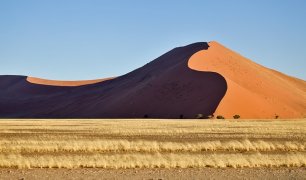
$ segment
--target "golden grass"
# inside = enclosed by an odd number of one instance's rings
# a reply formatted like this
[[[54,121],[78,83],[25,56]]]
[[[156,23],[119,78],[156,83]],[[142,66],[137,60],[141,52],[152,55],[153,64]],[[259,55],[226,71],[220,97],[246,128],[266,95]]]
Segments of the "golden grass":
[[[286,166],[299,167],[306,166],[306,119],[301,120],[280,120],[276,121],[266,120],[141,120],[0,120],[0,167],[37,168],[66,168],[89,167],[116,168],[149,168],[160,167],[171,168],[180,167],[184,168],[189,167],[273,167]]]

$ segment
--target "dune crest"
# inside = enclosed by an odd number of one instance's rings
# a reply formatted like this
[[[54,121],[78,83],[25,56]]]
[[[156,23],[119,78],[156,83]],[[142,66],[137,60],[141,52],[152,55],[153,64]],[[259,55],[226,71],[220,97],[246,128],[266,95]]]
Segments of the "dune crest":
[[[208,50],[201,50],[194,54],[189,60],[188,64],[189,68],[200,71],[208,71],[217,72],[225,78],[228,86],[227,92],[216,110],[215,115],[222,115],[228,118],[232,118],[233,115],[237,114],[241,116],[241,118],[275,118],[275,116],[279,116],[279,118],[287,118],[306,117],[306,82],[302,80],[285,75],[274,70],[269,69],[257,64],[246,58],[214,41],[209,43],[209,47]]]

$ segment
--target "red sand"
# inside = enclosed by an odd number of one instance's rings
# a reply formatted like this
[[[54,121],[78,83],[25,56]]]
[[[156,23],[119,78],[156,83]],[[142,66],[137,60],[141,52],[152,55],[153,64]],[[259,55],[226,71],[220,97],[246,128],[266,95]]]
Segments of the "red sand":
[[[306,82],[302,80],[285,75],[274,70],[269,69],[257,64],[246,58],[230,50],[216,42],[209,42],[209,50],[202,50],[194,54],[190,59],[188,65],[192,69],[202,71],[208,71],[217,72],[225,78],[227,82],[228,88],[225,96],[222,100],[217,109],[214,115],[222,115],[229,119],[236,114],[240,115],[243,118],[274,118],[276,114],[281,118],[302,118],[306,116]]]

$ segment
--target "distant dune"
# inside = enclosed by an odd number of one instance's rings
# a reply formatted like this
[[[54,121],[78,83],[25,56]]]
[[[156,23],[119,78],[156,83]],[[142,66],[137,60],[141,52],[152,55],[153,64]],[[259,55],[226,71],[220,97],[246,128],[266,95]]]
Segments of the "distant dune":
[[[66,81],[50,80],[38,78],[32,77],[27,77],[27,81],[31,83],[44,85],[61,86],[78,86],[92,84],[100,82],[111,79],[113,78],[98,79],[96,80],[90,80],[72,81]]]
[[[54,81],[31,77],[21,76],[10,76],[6,75],[0,76],[0,118],[145,118],[195,118],[196,114],[201,114],[205,117],[212,115],[220,115],[231,119],[233,115],[237,114],[244,118],[274,118],[278,116],[282,118],[302,118],[306,116],[306,82],[301,80],[264,67],[255,63],[228,49],[216,42],[205,43],[201,42],[173,49],[142,67],[122,76],[112,78],[84,81]]]

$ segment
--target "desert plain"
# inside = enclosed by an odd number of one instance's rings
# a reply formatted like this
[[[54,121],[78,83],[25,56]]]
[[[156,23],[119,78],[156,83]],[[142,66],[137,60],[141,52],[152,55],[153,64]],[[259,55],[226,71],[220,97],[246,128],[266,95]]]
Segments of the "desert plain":
[[[24,120],[16,119],[1,119],[0,124],[0,179],[132,179],[276,179],[306,179],[306,119],[255,120],[257,119],[241,120],[228,119],[224,120],[196,120],[138,119],[132,120],[110,119],[71,119],[28,119]]]

